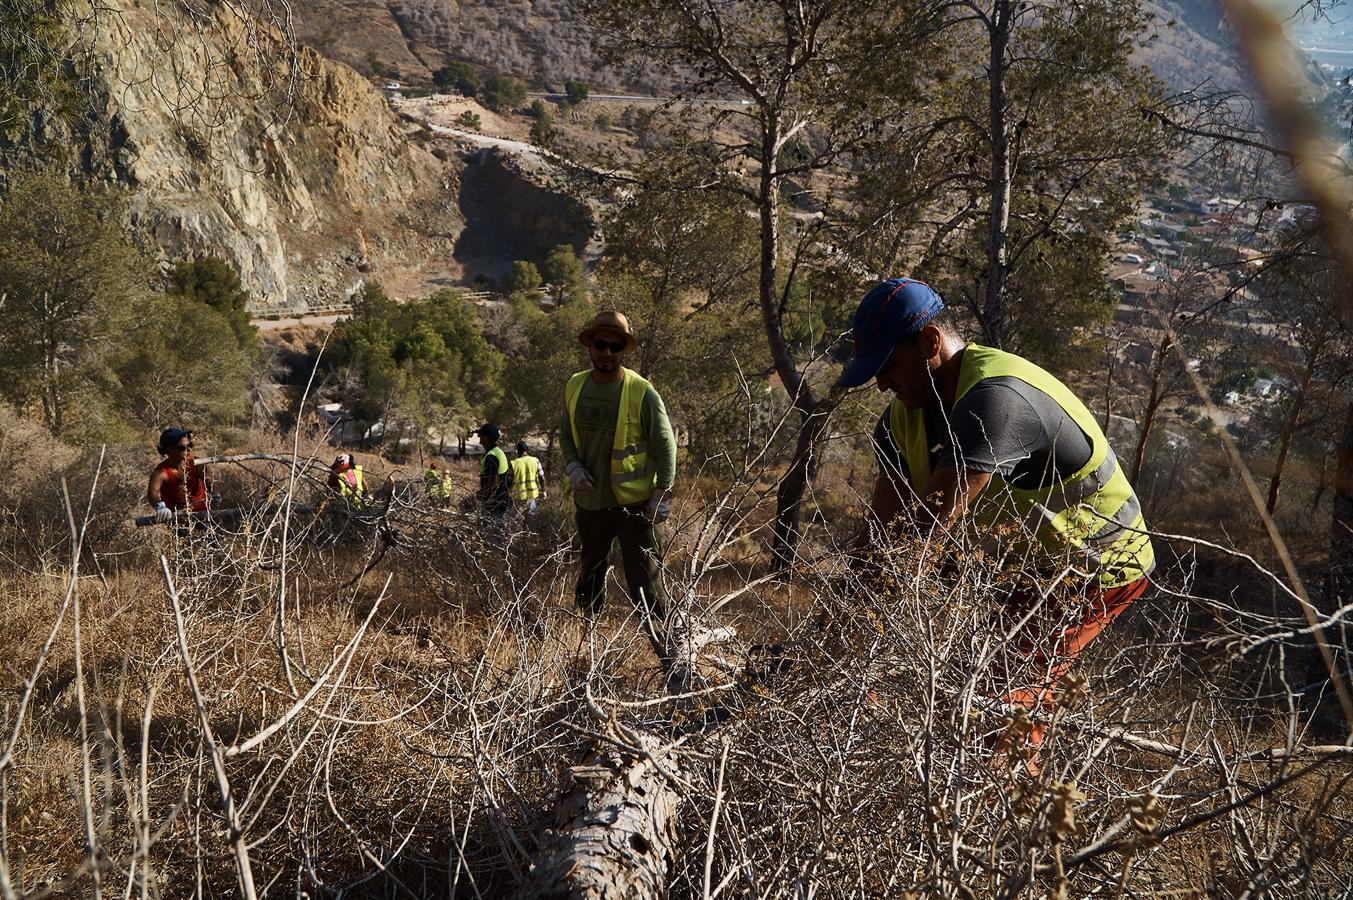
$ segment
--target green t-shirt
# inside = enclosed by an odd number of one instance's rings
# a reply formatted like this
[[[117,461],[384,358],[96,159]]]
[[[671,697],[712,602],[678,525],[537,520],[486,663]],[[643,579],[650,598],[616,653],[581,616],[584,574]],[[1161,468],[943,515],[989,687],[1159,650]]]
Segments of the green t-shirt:
[[[597,510],[619,506],[610,483],[610,466],[623,381],[601,385],[589,377],[584,383],[576,408],[577,428],[581,446],[575,445],[566,403],[561,422],[562,448],[565,466],[575,460],[581,461],[596,485],[590,492],[574,492],[575,503],[580,509]],[[651,388],[645,392],[641,409],[641,423],[648,440],[648,456],[656,467],[658,488],[670,489],[675,477],[676,443],[664,404],[657,391]]]

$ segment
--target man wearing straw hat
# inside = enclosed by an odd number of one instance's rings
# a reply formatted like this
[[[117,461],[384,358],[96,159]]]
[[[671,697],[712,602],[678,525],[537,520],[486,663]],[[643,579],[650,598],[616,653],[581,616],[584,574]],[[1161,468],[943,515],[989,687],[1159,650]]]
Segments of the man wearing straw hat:
[[[576,506],[575,518],[581,543],[581,568],[576,590],[577,605],[593,621],[603,607],[608,557],[614,541],[619,539],[631,602],[645,620],[660,657],[666,657],[666,626],[669,610],[660,568],[661,549],[656,526],[669,515],[669,496],[675,475],[676,443],[662,398],[648,381],[622,363],[638,346],[627,317],[610,309],[597,314],[578,335],[589,354],[592,368],[573,374],[565,388],[561,429],[563,458]]]

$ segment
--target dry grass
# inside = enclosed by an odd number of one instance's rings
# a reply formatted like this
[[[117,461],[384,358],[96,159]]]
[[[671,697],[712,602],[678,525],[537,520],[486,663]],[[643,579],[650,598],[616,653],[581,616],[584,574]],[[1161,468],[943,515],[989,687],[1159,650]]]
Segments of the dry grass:
[[[822,513],[792,579],[772,579],[751,552],[765,531],[766,499],[724,484],[686,493],[674,516],[669,570],[684,610],[700,620],[737,626],[740,639],[704,660],[706,693],[679,703],[662,702],[664,676],[617,589],[594,633],[572,612],[571,522],[553,504],[533,530],[511,529],[505,550],[464,513],[430,509],[413,490],[357,514],[336,507],[288,517],[269,506],[217,533],[125,528],[126,491],[101,472],[75,580],[57,476],[67,474],[79,529],[96,460],[53,452],[15,487],[3,541],[10,554],[0,607],[0,887],[6,895],[239,896],[247,872],[256,894],[504,897],[522,890],[572,763],[617,722],[679,742],[682,851],[669,868],[673,895],[966,896],[1146,896],[1166,890],[1217,896],[1315,896],[1348,883],[1349,759],[1312,731],[1311,694],[1293,681],[1292,655],[1306,652],[1295,609],[1267,612],[1197,588],[1196,568],[1187,554],[1160,579],[1175,594],[1140,603],[1084,656],[1054,709],[1038,774],[1017,773],[1022,754],[992,749],[1017,716],[991,699],[1030,679],[994,616],[1000,584],[1023,573],[994,571],[967,557],[903,544],[863,580],[831,538],[849,512],[839,493],[817,499]],[[294,502],[310,504],[323,492],[302,478]],[[193,696],[174,612],[176,605],[198,694]],[[134,453],[104,459],[130,479]],[[42,541],[15,535],[34,522],[44,528]]]

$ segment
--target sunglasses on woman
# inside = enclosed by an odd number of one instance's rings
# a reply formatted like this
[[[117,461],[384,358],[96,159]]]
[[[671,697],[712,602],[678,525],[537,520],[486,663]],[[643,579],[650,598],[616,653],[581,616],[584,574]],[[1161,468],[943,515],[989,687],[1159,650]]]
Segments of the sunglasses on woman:
[[[619,353],[625,350],[626,342],[622,341],[609,341],[599,338],[592,338],[592,346],[598,351],[604,351],[609,349],[613,353]]]

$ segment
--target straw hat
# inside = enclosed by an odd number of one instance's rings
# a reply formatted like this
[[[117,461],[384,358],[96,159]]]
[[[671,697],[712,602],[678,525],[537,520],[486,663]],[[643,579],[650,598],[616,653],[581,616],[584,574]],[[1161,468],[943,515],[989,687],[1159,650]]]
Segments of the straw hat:
[[[626,344],[624,352],[634,351],[638,345],[629,321],[626,316],[615,310],[605,310],[598,313],[579,334],[579,342],[585,346],[590,346],[593,337],[596,332],[604,330],[614,332],[623,336]]]

